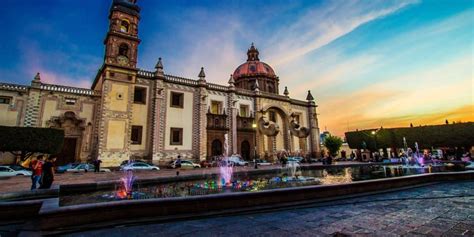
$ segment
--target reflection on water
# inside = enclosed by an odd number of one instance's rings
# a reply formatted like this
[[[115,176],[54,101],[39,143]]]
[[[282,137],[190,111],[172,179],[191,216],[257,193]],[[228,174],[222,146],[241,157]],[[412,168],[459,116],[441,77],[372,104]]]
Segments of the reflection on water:
[[[366,165],[355,167],[335,167],[328,169],[319,169],[305,170],[300,167],[294,172],[289,172],[288,169],[281,169],[273,173],[256,175],[249,175],[244,173],[234,174],[231,183],[223,187],[217,178],[213,179],[175,182],[142,186],[138,184],[133,187],[133,192],[127,199],[143,199],[192,196],[234,192],[257,192],[262,190],[266,190],[313,185],[329,185],[349,183],[357,181],[364,180],[402,176],[432,172],[440,172],[453,170],[451,166],[415,167],[395,165]],[[106,190],[91,193],[68,196],[60,196],[60,205],[63,206],[90,203],[114,201],[123,199],[117,197],[114,190]]]
[[[352,169],[348,168],[345,168],[342,173],[343,174],[337,175],[332,175],[327,172],[329,171],[323,170],[321,181],[322,184],[327,185],[332,184],[336,184],[351,183],[352,181]]]

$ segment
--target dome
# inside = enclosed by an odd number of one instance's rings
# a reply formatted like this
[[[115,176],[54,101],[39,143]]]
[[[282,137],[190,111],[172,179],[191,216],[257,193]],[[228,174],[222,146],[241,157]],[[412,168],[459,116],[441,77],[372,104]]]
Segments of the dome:
[[[258,51],[252,43],[252,44],[247,53],[248,57],[247,61],[236,68],[233,74],[234,80],[245,77],[250,77],[255,76],[271,78],[276,78],[275,72],[269,65],[265,63],[260,61],[258,57],[259,53]]]
[[[242,77],[253,76],[262,76],[266,77],[275,78],[276,76],[274,70],[267,64],[263,62],[257,61],[249,61],[242,64],[234,71],[233,75],[234,79],[237,79]]]

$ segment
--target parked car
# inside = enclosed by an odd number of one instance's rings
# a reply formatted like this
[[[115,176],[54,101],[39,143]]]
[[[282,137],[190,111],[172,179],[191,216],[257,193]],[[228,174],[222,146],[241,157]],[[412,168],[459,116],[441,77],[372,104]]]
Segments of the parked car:
[[[24,170],[28,171],[32,171],[31,170],[20,165],[6,165],[12,169],[14,169],[16,171]]]
[[[186,168],[192,169],[195,168],[201,168],[201,165],[187,160],[182,160],[181,163],[181,168],[187,169]],[[168,166],[169,167],[174,169],[175,167],[176,169],[176,159],[175,161],[171,161]]]
[[[271,165],[273,164],[265,160],[259,159],[256,160],[257,164],[257,165],[266,166]]]
[[[247,166],[250,164],[246,161],[242,160],[242,158],[238,156],[232,156],[228,158],[229,162],[230,162],[235,166]]]
[[[31,176],[32,174],[32,172],[27,170],[17,170],[13,169],[8,166],[0,166],[0,177],[18,176]]]
[[[299,163],[304,159],[301,157],[288,157],[287,161],[290,162],[295,162]]]
[[[67,171],[68,169],[72,169],[78,165],[80,164],[78,163],[70,163],[65,165],[59,166],[57,167],[56,170],[57,173],[63,173]]]
[[[148,163],[138,162],[134,162],[127,165],[121,167],[120,170],[128,171],[129,170],[137,171],[138,170],[151,170],[156,171],[160,170],[160,168],[154,165],[146,164]]]
[[[154,165],[153,164],[149,162],[144,160],[137,159],[135,160],[125,160],[121,162],[120,167],[122,167],[131,163],[139,162],[141,163],[145,163],[150,165]]]
[[[95,168],[96,167],[92,164],[84,163],[80,163],[82,164],[78,164],[72,168],[68,169],[66,169],[66,172],[72,172],[76,173],[81,172],[94,172]],[[111,170],[106,168],[100,168],[100,172],[111,172]]]

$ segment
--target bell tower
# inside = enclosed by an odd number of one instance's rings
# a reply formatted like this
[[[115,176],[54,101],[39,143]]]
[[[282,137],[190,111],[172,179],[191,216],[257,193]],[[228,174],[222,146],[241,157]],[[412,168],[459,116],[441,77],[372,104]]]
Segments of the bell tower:
[[[138,5],[136,5],[136,0],[113,0],[109,15],[109,28],[106,36],[104,42],[105,47],[104,64],[113,65],[129,68],[136,68],[137,60],[137,51],[140,40],[138,37],[138,25],[140,18],[140,9]]]
[[[137,65],[137,51],[140,40],[138,37],[138,25],[140,18],[140,8],[136,4],[136,0],[113,0],[108,16],[109,24],[106,36],[104,40],[105,49],[104,62],[97,75],[91,88],[101,92],[100,102],[96,112],[97,126],[94,133],[94,138],[97,142],[96,153],[104,163],[105,166],[115,166],[120,164],[121,160],[128,160],[131,154],[131,138],[133,124],[132,119],[132,115],[134,103],[135,84],[137,79],[138,70]]]

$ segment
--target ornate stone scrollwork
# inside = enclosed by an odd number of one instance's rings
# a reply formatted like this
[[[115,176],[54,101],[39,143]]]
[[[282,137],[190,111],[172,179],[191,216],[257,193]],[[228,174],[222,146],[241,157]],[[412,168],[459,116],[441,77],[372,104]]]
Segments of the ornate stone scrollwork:
[[[294,114],[291,114],[292,119],[291,119],[289,128],[292,135],[297,137],[300,138],[304,138],[308,136],[310,132],[310,129],[305,127],[300,126],[295,120],[294,117],[295,117]]]
[[[266,116],[262,116],[258,121],[258,125],[259,131],[265,135],[270,136],[275,136],[279,133],[280,129],[278,125],[274,122],[269,120]]]
[[[51,128],[65,129],[65,135],[67,136],[69,135],[78,136],[82,135],[82,132],[85,128],[85,119],[81,119],[77,117],[75,113],[71,111],[66,111],[63,115],[59,116],[51,117],[51,119],[47,121],[46,125]]]

